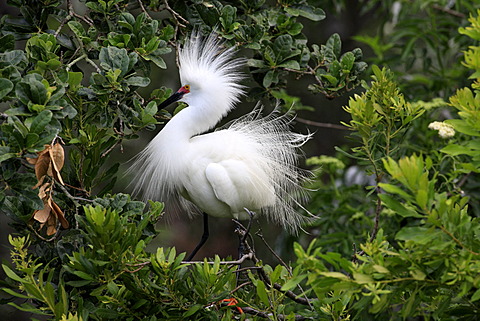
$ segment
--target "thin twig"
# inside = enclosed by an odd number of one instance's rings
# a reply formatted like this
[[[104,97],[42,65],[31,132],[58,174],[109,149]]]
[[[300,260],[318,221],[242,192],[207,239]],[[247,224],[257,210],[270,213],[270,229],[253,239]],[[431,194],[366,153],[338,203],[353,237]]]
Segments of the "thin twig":
[[[348,127],[342,125],[327,123],[313,121],[305,119],[298,117],[296,117],[295,120],[301,123],[302,123],[313,126],[324,128],[328,128],[342,130],[348,130]]]
[[[456,243],[462,248],[468,252],[472,254],[477,256],[480,255],[480,253],[474,251],[468,248],[458,239],[450,232],[443,226],[440,225],[439,228],[446,234]]]
[[[315,69],[308,65],[307,66],[308,71],[295,69],[289,68],[283,68],[285,71],[292,72],[299,74],[301,76],[306,75],[310,75],[314,77],[316,81],[322,89],[324,86],[324,85],[320,78],[317,76],[316,71]]]
[[[143,4],[141,0],[137,0],[137,2],[139,5],[141,9],[149,19],[153,19],[152,18],[148,13]]]
[[[65,66],[67,67],[65,67],[67,71],[69,71],[73,65],[82,60],[86,58],[87,58],[87,54],[85,53],[83,53],[83,54],[72,61]]]
[[[101,71],[101,70],[92,60],[87,57],[85,59],[86,63],[87,62],[95,68],[97,73],[100,73]]]
[[[243,255],[240,259],[233,261],[222,261],[218,263],[221,265],[238,265],[242,264],[245,260],[250,259],[252,259],[253,255],[252,253],[250,253]],[[180,263],[185,264],[201,264],[205,263],[210,264],[214,264],[217,262],[207,261],[208,262],[200,261],[183,261]]]
[[[465,14],[462,13],[458,11],[445,7],[441,6],[437,4],[432,4],[432,8],[433,8],[436,10],[438,10],[451,15],[454,16],[461,18],[465,18],[466,17]]]
[[[240,268],[236,270],[235,269],[235,273],[238,273],[250,270],[255,270],[263,268],[260,266],[248,266],[246,267]]]
[[[86,23],[91,27],[95,26],[94,25],[93,21],[87,16],[83,16],[78,14],[75,12],[74,11],[73,5],[71,0],[67,0],[67,6],[69,14],[69,16],[73,16],[79,19],[80,19]],[[69,20],[72,18],[68,19]]]
[[[375,214],[374,225],[371,236],[370,237],[370,242],[372,242],[375,240],[379,227],[379,221],[380,215],[382,208],[382,203],[380,197],[378,197],[378,196],[380,193],[380,187],[377,186],[377,202],[376,207]]]
[[[147,265],[151,263],[152,262],[149,261],[140,263],[132,264],[127,263],[126,265],[134,267],[139,267],[134,270],[125,270],[125,272],[131,273],[135,273],[139,271],[145,267]]]
[[[323,89],[324,85],[320,78],[317,76],[316,72],[311,66],[307,65],[307,68],[311,74],[312,74],[319,85],[320,85]]]
[[[176,22],[177,25],[183,28],[187,27],[186,26],[186,24],[189,24],[188,20],[187,20],[184,18],[170,7],[167,0],[164,0],[164,5],[166,10],[170,12]],[[185,25],[179,22],[179,20],[182,20],[183,23],[185,23]]]
[[[254,234],[257,236],[261,239],[267,248],[275,257],[287,270],[289,273],[291,277],[292,275],[291,267],[286,264],[283,260],[271,247],[266,241],[261,231],[258,231]]]
[[[252,284],[252,282],[250,281],[246,281],[248,282],[245,282],[239,285],[231,291],[230,290],[230,294],[232,294],[239,290],[241,288],[248,285]]]
[[[115,133],[116,134],[121,137],[114,143],[116,144],[113,145],[103,153],[102,153],[101,157],[103,158],[109,154],[116,146],[120,145],[120,150],[123,154],[123,145],[121,145],[123,141],[123,138],[125,135],[123,131],[123,122],[120,118],[119,120],[119,130],[118,130],[114,127],[113,129]],[[119,105],[119,103],[117,100],[117,105]]]
[[[75,207],[79,207],[81,206],[77,201],[77,197],[72,196],[62,184],[55,184],[58,185],[65,195],[70,199],[71,199],[75,206]],[[81,198],[80,198],[80,200],[86,200]]]
[[[168,0],[163,0],[165,8],[172,16],[175,21],[174,35],[173,40],[168,43],[173,47],[177,46],[176,55],[176,65],[179,66],[179,51],[178,49],[179,45],[177,41],[178,31],[179,33],[179,27],[186,28],[186,25],[190,23],[189,22],[174,10],[172,9],[168,3]],[[180,19],[183,23],[179,22]]]
[[[48,242],[50,242],[55,241],[58,236],[60,232],[60,226],[61,226],[60,222],[57,222],[56,232],[54,236],[50,238],[46,238],[39,234],[35,228],[29,224],[28,225],[28,226],[34,233],[37,237],[43,241]]]
[[[54,35],[56,38],[59,34],[61,30],[67,22],[73,18],[73,9],[72,5],[71,0],[67,0],[67,6],[69,13],[66,17],[60,24],[56,31],[55,31]]]

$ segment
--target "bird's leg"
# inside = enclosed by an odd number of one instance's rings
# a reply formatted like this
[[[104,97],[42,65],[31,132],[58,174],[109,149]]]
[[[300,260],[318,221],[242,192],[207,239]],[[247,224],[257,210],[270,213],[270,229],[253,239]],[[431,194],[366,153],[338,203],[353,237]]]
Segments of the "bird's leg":
[[[193,251],[190,254],[186,259],[186,261],[191,261],[200,248],[202,247],[207,240],[209,236],[208,219],[208,215],[205,213],[203,213],[203,225],[204,230],[200,241]]]

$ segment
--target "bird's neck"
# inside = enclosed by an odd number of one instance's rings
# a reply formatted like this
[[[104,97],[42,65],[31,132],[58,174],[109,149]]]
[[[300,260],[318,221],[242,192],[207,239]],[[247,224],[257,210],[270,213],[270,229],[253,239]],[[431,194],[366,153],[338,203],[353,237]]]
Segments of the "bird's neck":
[[[213,106],[206,108],[201,105],[197,106],[190,106],[182,110],[178,113],[167,123],[162,131],[177,142],[187,141],[194,136],[198,135],[207,131],[214,127],[223,117],[226,112],[222,113],[218,108],[212,108]]]

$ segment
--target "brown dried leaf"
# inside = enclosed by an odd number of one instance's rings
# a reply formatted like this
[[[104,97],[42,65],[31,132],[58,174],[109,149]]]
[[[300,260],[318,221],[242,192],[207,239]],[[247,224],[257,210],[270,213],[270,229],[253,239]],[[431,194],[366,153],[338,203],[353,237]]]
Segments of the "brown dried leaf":
[[[52,183],[48,182],[42,185],[41,185],[39,190],[38,197],[43,200],[44,199],[48,197],[47,193],[51,191],[51,184]],[[43,181],[43,177],[39,182],[34,188],[38,187],[37,185],[41,184],[41,181]]]
[[[64,185],[63,179],[62,178],[60,174],[61,169],[63,168],[64,162],[64,150],[61,144],[59,143],[54,144],[49,150],[49,152],[50,158],[52,162],[53,170],[52,176],[63,185]]]
[[[32,158],[26,157],[27,162],[32,165],[35,165],[38,159],[39,158]]]
[[[55,216],[53,215],[51,215],[48,220],[47,223],[47,235],[50,236],[56,233],[57,229],[56,230],[56,225],[57,221]]]
[[[51,205],[53,210],[56,215],[56,217],[60,222],[63,228],[67,229],[68,227],[69,229],[69,224],[67,220],[66,220],[63,212],[60,208],[56,203],[52,201]]]
[[[49,174],[51,177],[51,161],[49,151],[51,149],[51,145],[45,145],[45,149],[37,153],[38,155],[37,160],[35,163],[35,173],[38,180],[40,180],[43,176]]]
[[[41,177],[38,181],[36,185],[32,187],[32,189],[36,189],[37,188],[43,184],[43,180],[44,181],[46,176],[45,175]]]
[[[59,172],[63,168],[64,162],[64,150],[61,144],[60,143],[56,143],[50,150],[50,154],[54,164],[55,169]]]
[[[52,209],[48,203],[46,202],[44,202],[44,208],[40,210],[36,210],[33,214],[33,216],[32,218],[42,224],[44,224],[48,220],[51,215],[51,211]]]

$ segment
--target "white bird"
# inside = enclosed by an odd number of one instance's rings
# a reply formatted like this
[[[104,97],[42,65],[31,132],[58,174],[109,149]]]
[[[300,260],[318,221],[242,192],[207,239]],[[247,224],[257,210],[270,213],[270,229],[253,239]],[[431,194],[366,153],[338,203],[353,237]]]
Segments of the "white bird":
[[[298,150],[311,136],[290,132],[291,117],[274,113],[266,117],[260,117],[261,108],[256,108],[250,113],[213,132],[208,132],[232,109],[244,93],[244,88],[240,83],[243,76],[239,70],[245,59],[234,59],[235,48],[222,49],[222,44],[213,34],[205,39],[193,32],[178,53],[179,70],[182,87],[158,107],[162,108],[176,101],[185,102],[189,106],[176,114],[137,157],[130,171],[136,172],[134,194],[142,192],[144,199],[166,201],[166,211],[173,210],[177,206],[191,214],[196,210],[204,213],[205,227],[203,243],[208,235],[207,215],[240,219],[250,218],[246,209],[263,214],[292,233],[307,219],[293,208],[304,196],[301,184],[307,177],[306,172],[297,168]]]

